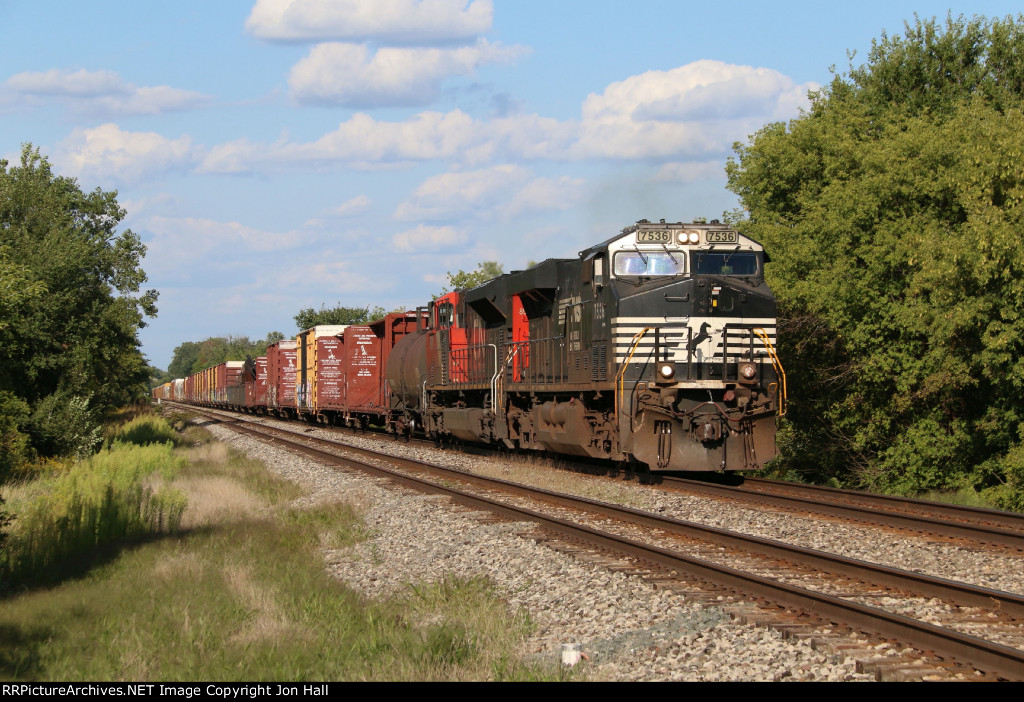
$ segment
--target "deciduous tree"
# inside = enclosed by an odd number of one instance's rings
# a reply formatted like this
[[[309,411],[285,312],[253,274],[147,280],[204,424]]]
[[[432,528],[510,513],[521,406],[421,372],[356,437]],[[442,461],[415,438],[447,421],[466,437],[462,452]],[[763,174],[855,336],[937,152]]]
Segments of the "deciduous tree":
[[[790,376],[791,417],[781,439],[789,468],[848,483],[901,492],[970,486],[992,490],[1006,505],[1024,505],[1024,409],[1019,399],[1024,389],[1024,250],[1019,244],[1024,225],[1024,141],[1024,18],[917,20],[899,37],[881,36],[866,61],[811,96],[811,109],[790,123],[768,125],[737,149],[728,169],[729,183],[747,211],[745,231],[764,243],[774,259],[767,274],[781,304],[780,341]]]
[[[89,450],[94,442],[96,422],[103,412],[144,395],[148,373],[136,333],[155,312],[156,291],[139,292],[147,277],[139,265],[146,249],[131,230],[116,231],[126,212],[117,203],[116,192],[83,192],[74,179],[58,176],[37,149],[24,146],[19,166],[0,161],[0,344],[3,355],[0,372],[0,409],[4,446],[10,446],[11,426],[21,435],[28,434],[35,449],[45,454],[78,453]]]
[[[318,325],[344,325],[363,324],[386,315],[386,309],[376,306],[372,309],[368,306],[363,308],[357,307],[344,307],[339,303],[335,308],[327,308],[323,303],[318,311],[312,308],[301,309],[294,319],[300,332]]]
[[[468,273],[460,269],[457,273],[447,273],[448,282],[441,294],[454,290],[463,291],[483,284],[503,274],[503,266],[496,261],[487,261],[479,263],[475,270]]]

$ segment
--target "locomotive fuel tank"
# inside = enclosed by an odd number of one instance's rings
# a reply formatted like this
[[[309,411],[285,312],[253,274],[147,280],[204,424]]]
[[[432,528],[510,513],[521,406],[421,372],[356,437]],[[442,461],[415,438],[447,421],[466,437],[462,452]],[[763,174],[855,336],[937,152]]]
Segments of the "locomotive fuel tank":
[[[395,345],[388,357],[385,373],[392,400],[392,407],[397,410],[402,410],[406,413],[421,411],[424,384],[428,377],[427,366],[427,333],[420,332],[405,335]]]

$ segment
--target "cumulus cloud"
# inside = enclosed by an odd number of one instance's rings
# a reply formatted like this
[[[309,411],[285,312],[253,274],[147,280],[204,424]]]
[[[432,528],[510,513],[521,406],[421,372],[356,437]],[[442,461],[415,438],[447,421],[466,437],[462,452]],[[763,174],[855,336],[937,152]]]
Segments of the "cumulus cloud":
[[[365,113],[357,113],[333,131],[312,142],[261,144],[240,140],[212,148],[200,169],[206,172],[241,172],[291,164],[322,166],[337,164],[356,167],[442,159],[465,167],[517,160],[621,160],[675,163],[721,161],[735,141],[743,139],[767,121],[792,118],[807,104],[806,93],[818,87],[814,82],[799,85],[776,71],[711,61],[700,61],[668,71],[652,71],[609,85],[602,94],[590,94],[583,103],[579,120],[559,120],[534,114],[517,114],[490,119],[476,119],[458,109],[449,112],[423,111],[403,121],[379,121]],[[683,172],[661,174],[663,179],[680,179]]]
[[[14,75],[5,82],[5,87],[27,94],[87,98],[126,92],[128,87],[116,73],[104,70],[98,71],[88,71],[83,69],[75,71],[52,69],[44,72],[25,72]]]
[[[556,179],[542,178],[533,179],[511,195],[499,209],[499,214],[505,217],[510,217],[529,212],[562,211],[575,207],[586,197],[585,180],[564,176]]]
[[[350,167],[379,167],[383,164],[435,160],[445,160],[474,164],[510,157],[533,159],[560,158],[565,156],[576,132],[574,124],[534,115],[521,115],[488,121],[475,120],[467,114],[458,109],[445,113],[426,111],[401,122],[378,121],[366,113],[358,113],[339,125],[337,129],[312,142],[260,144],[243,139],[218,145],[210,149],[200,168],[200,172],[235,173],[290,164],[315,165],[344,164]]]
[[[254,35],[264,39],[283,41],[373,40],[379,43],[432,43],[471,39],[488,31],[492,26],[493,6],[490,0],[257,0],[245,24],[246,29]]]
[[[190,168],[196,159],[190,136],[182,136],[177,139],[169,139],[154,132],[133,132],[121,130],[116,124],[110,123],[89,129],[76,128],[59,146],[54,160],[66,174],[92,181],[108,182],[133,183],[152,175],[170,170]]]
[[[165,86],[137,86],[126,82],[116,73],[104,70],[96,71],[79,70],[75,71],[52,69],[44,72],[25,72],[14,75],[3,84],[5,89],[27,97],[61,99],[77,111],[118,115],[149,115],[195,108],[209,102],[209,97],[199,93]]]
[[[396,251],[403,253],[416,253],[445,251],[461,245],[468,239],[465,233],[450,226],[439,227],[419,224],[416,228],[399,233],[393,236],[392,243]]]
[[[504,164],[490,168],[473,171],[445,173],[430,177],[417,188],[409,199],[399,205],[395,213],[396,219],[408,221],[423,220],[439,220],[473,215],[484,218],[496,216],[505,218],[526,212],[567,209],[575,205],[581,199],[584,180],[565,177],[557,179],[534,178],[529,170],[519,165]]]
[[[366,44],[326,43],[315,46],[308,55],[293,67],[289,77],[289,87],[297,100],[307,103],[335,104],[355,108],[422,105],[430,103],[439,96],[443,81],[452,76],[470,76],[480,64],[511,61],[526,53],[524,47],[506,47],[480,39],[475,45],[452,48],[382,48],[371,54]]]
[[[579,140],[573,149],[574,156],[634,159],[706,156],[726,152],[735,140],[751,132],[766,121],[795,116],[800,108],[807,105],[807,91],[819,87],[813,83],[797,85],[789,78],[774,70],[729,64],[710,60],[702,60],[668,71],[651,71],[609,85],[601,95],[591,94],[583,104]]]
[[[330,210],[329,214],[338,217],[350,217],[358,215],[364,212],[369,208],[371,201],[368,196],[362,194],[353,198]]]
[[[286,252],[295,250],[310,240],[310,233],[297,231],[277,232],[258,229],[235,221],[221,221],[205,218],[154,215],[143,219],[132,226],[144,235],[147,247],[146,269],[154,280],[187,280],[195,276],[201,280],[215,270],[223,273],[232,268],[241,269],[248,267],[259,257],[271,257],[280,262]]]
[[[491,168],[467,172],[455,172],[436,175],[429,178],[416,188],[411,198],[399,205],[394,216],[400,220],[433,220],[468,214],[472,210],[485,209],[491,206],[510,189],[520,187],[529,177],[528,169],[515,165],[501,165]]]

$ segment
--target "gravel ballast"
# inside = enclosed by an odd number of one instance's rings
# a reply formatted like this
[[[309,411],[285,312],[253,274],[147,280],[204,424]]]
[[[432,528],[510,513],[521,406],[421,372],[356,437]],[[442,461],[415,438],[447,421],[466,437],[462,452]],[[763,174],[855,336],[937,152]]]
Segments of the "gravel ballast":
[[[871,680],[874,676],[857,673],[854,660],[841,660],[814,649],[808,640],[786,639],[776,630],[739,623],[720,607],[650,583],[638,575],[611,570],[594,561],[550,548],[530,538],[531,525],[496,521],[481,513],[472,512],[441,498],[394,487],[388,482],[331,468],[210,424],[206,427],[219,439],[267,465],[272,472],[302,485],[308,493],[299,502],[345,501],[358,509],[371,536],[353,548],[326,553],[329,571],[369,598],[400,593],[412,584],[434,582],[446,577],[486,576],[514,610],[525,609],[534,625],[533,635],[523,644],[523,656],[544,661],[557,661],[562,643],[580,643],[587,660],[580,665],[589,679],[630,681]],[[896,654],[882,646],[877,655]],[[478,461],[479,457],[463,456],[461,460]]]

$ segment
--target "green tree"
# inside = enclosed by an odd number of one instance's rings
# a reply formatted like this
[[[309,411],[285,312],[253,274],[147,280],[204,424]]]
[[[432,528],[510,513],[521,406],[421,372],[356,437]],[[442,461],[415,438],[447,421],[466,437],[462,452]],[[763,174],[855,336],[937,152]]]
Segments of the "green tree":
[[[194,342],[188,341],[182,343],[174,349],[172,359],[168,367],[168,373],[172,378],[179,379],[184,378],[195,372],[195,364],[198,359],[201,342]]]
[[[212,337],[199,342],[184,342],[176,347],[168,371],[169,378],[184,378],[192,374],[226,361],[242,361],[249,357],[255,358],[265,355],[268,346],[285,338],[284,334],[278,331],[268,332],[266,339],[252,341],[246,336]]]
[[[787,124],[770,124],[736,149],[737,157],[728,166],[729,184],[747,210],[746,232],[763,242],[774,258],[767,274],[780,303],[780,344],[790,378],[791,412],[779,439],[788,468],[817,477],[905,493],[931,488],[990,487],[1006,505],[1024,505],[1024,409],[1018,400],[1024,388],[1024,252],[1018,242],[1024,227],[1024,174],[1021,170],[1024,84],[1024,18],[995,20],[960,18],[909,23],[903,35],[875,41],[867,61],[812,95],[810,111]]]
[[[148,373],[136,333],[155,312],[156,291],[139,292],[147,278],[139,265],[146,248],[132,231],[116,232],[125,212],[117,203],[115,192],[83,192],[74,179],[58,176],[38,150],[25,145],[18,167],[0,160],[0,345],[4,351],[0,370],[0,417],[5,446],[20,444],[11,431],[30,436],[33,448],[45,454],[80,453],[92,449],[97,421],[104,412],[144,395]]]
[[[340,306],[340,301],[335,308],[327,308],[322,304],[319,310],[308,308],[301,309],[294,318],[299,331],[303,331],[319,325],[350,325],[363,324],[381,318],[387,313],[384,308],[376,306],[372,309],[368,306],[364,308]]]
[[[503,274],[503,266],[496,261],[487,261],[479,263],[475,270],[468,273],[460,269],[457,273],[447,273],[448,284],[442,289],[442,294],[452,291],[464,291],[483,284]]]

